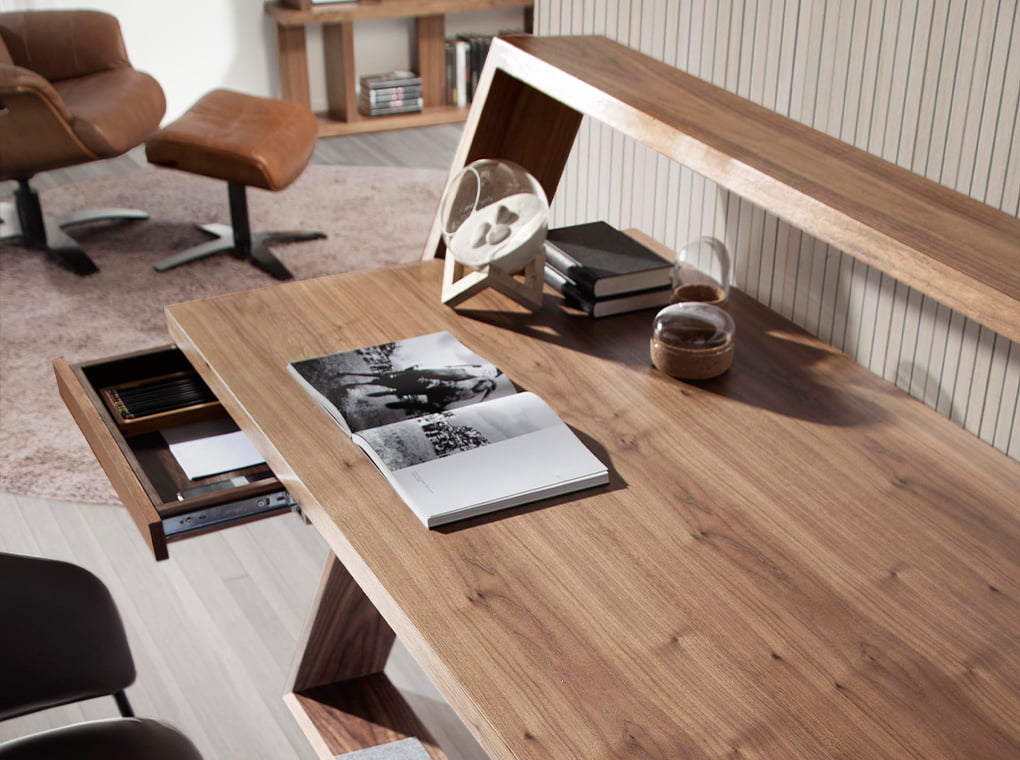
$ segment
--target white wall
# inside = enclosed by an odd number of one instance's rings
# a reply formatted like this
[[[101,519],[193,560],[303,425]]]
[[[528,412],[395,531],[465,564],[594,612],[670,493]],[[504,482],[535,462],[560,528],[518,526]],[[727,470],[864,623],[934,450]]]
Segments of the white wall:
[[[1016,216],[1020,214],[1020,12],[1017,0],[540,0],[534,18],[539,34],[595,33],[611,38]],[[636,226],[673,249],[706,233],[724,240],[733,254],[737,286],[1012,457],[1020,459],[1020,346],[806,234],[599,124],[584,122],[552,207],[555,225],[601,218],[621,227]]]
[[[219,86],[265,96],[278,96],[275,26],[265,14],[261,0],[90,0],[78,3],[65,0],[0,0],[0,10],[71,8],[92,8],[108,12],[119,18],[132,65],[153,75],[164,88],[168,103],[166,121],[176,118],[204,93]],[[356,63],[359,74],[408,67],[413,26],[409,19],[388,19],[355,23]],[[506,9],[449,15],[447,22],[448,34],[464,31],[495,32],[505,28],[521,27],[522,11]],[[313,109],[326,108],[321,27],[309,27],[308,40]]]

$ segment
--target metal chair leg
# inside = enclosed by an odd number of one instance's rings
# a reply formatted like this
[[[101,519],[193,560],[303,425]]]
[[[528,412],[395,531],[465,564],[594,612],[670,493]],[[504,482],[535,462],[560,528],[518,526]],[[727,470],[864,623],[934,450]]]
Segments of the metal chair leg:
[[[90,222],[112,220],[138,220],[150,218],[145,212],[132,209],[111,208],[82,210],[62,215],[48,215],[43,212],[38,194],[29,184],[27,180],[18,180],[14,204],[4,204],[0,216],[3,223],[0,227],[0,240],[18,238],[30,247],[42,250],[60,265],[79,275],[87,275],[99,271],[97,266],[79,245],[64,231],[64,227]]]
[[[272,243],[286,243],[326,238],[323,232],[289,231],[276,231],[251,233],[246,192],[244,184],[228,182],[228,193],[232,225],[213,224],[201,225],[200,229],[215,236],[214,240],[177,253],[164,259],[154,266],[159,272],[219,253],[228,253],[241,260],[245,260],[277,279],[284,280],[292,279],[293,275],[267,246]]]
[[[135,714],[131,706],[126,694],[122,689],[113,694],[116,703],[121,716],[126,718],[135,717]]]

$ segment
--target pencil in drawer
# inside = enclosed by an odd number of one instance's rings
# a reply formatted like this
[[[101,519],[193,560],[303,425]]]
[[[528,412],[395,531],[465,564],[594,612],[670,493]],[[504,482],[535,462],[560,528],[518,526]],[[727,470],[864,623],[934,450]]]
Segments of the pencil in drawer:
[[[202,379],[193,371],[182,371],[102,388],[100,392],[101,397],[117,423],[125,432],[138,433],[159,429],[171,423],[182,424],[207,418],[219,408],[218,400]]]

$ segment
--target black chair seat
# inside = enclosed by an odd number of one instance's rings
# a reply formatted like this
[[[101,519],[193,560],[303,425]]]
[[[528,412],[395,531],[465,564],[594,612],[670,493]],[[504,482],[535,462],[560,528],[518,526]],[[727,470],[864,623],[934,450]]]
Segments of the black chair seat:
[[[193,744],[179,732],[157,721],[133,718],[115,718],[87,722],[59,728],[16,739],[0,744],[0,760],[203,760]]]

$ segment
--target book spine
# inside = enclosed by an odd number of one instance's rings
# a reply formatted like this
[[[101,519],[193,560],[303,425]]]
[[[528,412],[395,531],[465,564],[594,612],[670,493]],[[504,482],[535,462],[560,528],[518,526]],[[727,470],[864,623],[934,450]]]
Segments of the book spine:
[[[444,103],[448,105],[455,105],[456,101],[454,80],[455,74],[455,49],[452,41],[446,40],[444,50],[445,58],[445,94]]]
[[[409,87],[400,87],[388,88],[380,90],[360,90],[359,97],[372,103],[382,103],[393,100],[405,100],[420,97],[422,94],[422,89],[419,85]]]
[[[544,272],[544,281],[564,297],[565,304],[573,308],[584,311],[590,316],[594,315],[595,305],[595,299],[580,288],[567,276],[547,263]]]
[[[379,109],[401,108],[411,106],[422,106],[423,99],[419,96],[410,98],[373,102],[361,99],[360,104],[367,107],[372,110]]]
[[[455,77],[456,105],[462,107],[468,105],[467,91],[467,63],[468,43],[462,40],[457,40],[455,47],[456,51],[455,64]]]
[[[422,87],[422,80],[420,77],[416,77],[396,78],[389,78],[383,79],[367,77],[360,80],[361,89],[376,90],[400,87]]]
[[[363,103],[359,103],[359,111],[362,115],[371,116],[393,115],[400,114],[421,112],[423,108],[423,100],[419,99],[410,104],[397,107],[392,107],[385,105],[370,107]]]
[[[588,275],[580,263],[566,253],[552,242],[547,240],[545,244],[546,262],[562,273],[569,273],[569,277],[576,287],[590,293],[594,299],[594,288],[595,280]]]

